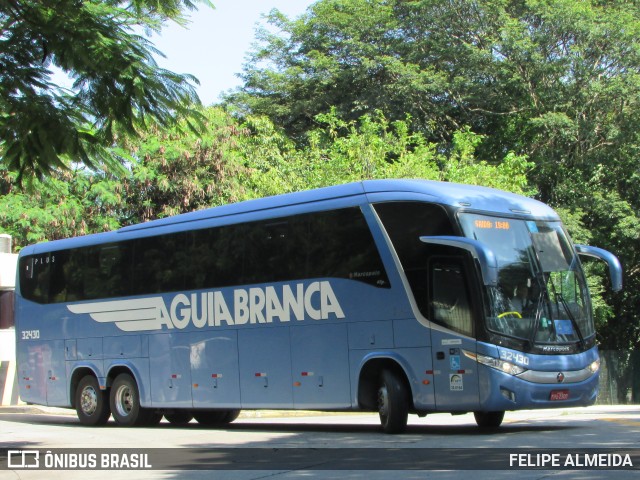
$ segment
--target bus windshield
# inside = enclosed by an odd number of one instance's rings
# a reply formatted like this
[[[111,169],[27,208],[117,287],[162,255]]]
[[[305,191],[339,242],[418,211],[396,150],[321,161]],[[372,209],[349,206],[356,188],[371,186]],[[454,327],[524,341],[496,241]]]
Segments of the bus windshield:
[[[498,266],[498,285],[488,288],[488,303],[487,328],[494,333],[505,336],[529,341],[531,346],[582,344],[595,333],[586,280],[565,232],[560,222],[550,221],[513,219],[466,213],[459,216],[465,235],[489,245],[496,254]]]

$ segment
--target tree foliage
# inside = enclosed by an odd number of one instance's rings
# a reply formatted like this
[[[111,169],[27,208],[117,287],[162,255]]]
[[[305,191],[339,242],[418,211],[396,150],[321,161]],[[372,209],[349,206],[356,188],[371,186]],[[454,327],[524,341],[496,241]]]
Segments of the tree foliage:
[[[607,291],[604,268],[597,263],[587,265],[596,308],[599,340],[604,348],[626,350],[640,346],[640,253],[640,172],[637,161],[640,143],[640,3],[627,0],[318,0],[303,16],[293,20],[273,10],[243,71],[244,86],[226,99],[233,116],[220,108],[197,110],[205,128],[198,134],[176,115],[190,111],[194,97],[185,77],[154,69],[148,55],[151,44],[130,30],[136,21],[153,30],[195,4],[186,0],[85,1],[80,4],[94,13],[113,11],[105,31],[73,16],[67,0],[45,3],[28,0],[0,0],[0,18],[4,28],[0,41],[0,139],[5,164],[0,181],[0,226],[15,235],[18,244],[91,232],[228,202],[368,178],[415,177],[488,185],[536,197],[558,209],[575,240],[607,248],[619,256],[625,271],[625,291],[619,295]],[[50,181],[38,184],[36,196],[24,196],[16,186],[17,176],[26,172],[51,173],[52,160],[85,162],[92,169],[76,166],[69,172],[54,171]],[[80,95],[53,88],[46,69],[53,64],[72,74]],[[109,149],[117,144],[120,156],[128,159],[122,180],[97,166],[115,157]],[[72,25],[77,43],[65,47],[64,25]],[[29,8],[40,30],[14,12]],[[90,65],[102,65],[103,76]]]
[[[271,160],[261,162],[259,174],[250,176],[244,183],[248,185],[256,185],[255,190],[265,194],[273,194],[310,188],[317,188],[351,181],[391,178],[417,178],[473,184],[480,184],[524,194],[531,193],[526,174],[531,165],[525,157],[509,154],[499,165],[492,165],[477,158],[476,149],[482,143],[482,138],[466,129],[455,133],[453,147],[444,153],[441,145],[429,143],[421,133],[409,132],[410,119],[391,122],[380,112],[370,115],[363,115],[359,120],[345,121],[338,117],[335,111],[316,117],[318,127],[308,132],[308,143],[294,151],[292,141],[282,155],[261,157]],[[273,129],[273,125],[261,118],[262,129],[257,138],[265,138],[265,127]]]
[[[526,157],[534,166],[527,176],[541,200],[569,213],[576,231],[589,231],[592,243],[611,250],[621,258],[625,271],[626,293],[606,298],[615,307],[609,318],[606,348],[629,348],[640,344],[637,307],[640,302],[640,259],[638,255],[640,196],[640,175],[637,161],[640,145],[640,4],[630,0],[526,0],[321,0],[310,7],[304,16],[292,20],[274,10],[267,18],[269,28],[264,30],[244,69],[244,87],[226,99],[244,112],[267,115],[299,143],[304,143],[320,118],[333,110],[342,121],[351,122],[379,110],[391,122],[410,118],[409,128],[445,151],[455,151],[457,137],[465,129],[483,139],[475,153],[494,165],[505,161],[508,152]]]
[[[135,0],[130,2],[93,0],[1,0],[0,5],[0,22],[2,29],[0,40],[0,157],[9,170],[17,172],[19,179],[25,175],[43,176],[55,170],[68,167],[70,162],[80,162],[95,169],[103,164],[113,171],[119,168],[118,156],[110,149],[119,136],[135,136],[153,123],[169,127],[179,115],[194,118],[192,107],[198,100],[193,84],[198,81],[193,77],[158,68],[152,55],[157,52],[149,40],[136,32],[142,29],[158,31],[166,20],[184,21],[182,10],[196,8],[192,0]],[[53,68],[68,75],[73,81],[73,90],[60,87],[53,77]],[[208,4],[209,0],[196,0]]]
[[[15,236],[15,245],[20,247],[31,243],[110,230],[126,225],[231,202],[365,179],[397,177],[424,178],[476,184],[480,183],[527,194],[526,174],[530,165],[526,158],[510,155],[498,166],[477,160],[474,153],[482,139],[468,131],[456,133],[455,147],[449,155],[442,154],[438,145],[427,143],[421,134],[409,133],[408,121],[388,122],[383,115],[365,116],[355,122],[345,122],[332,113],[318,118],[319,127],[308,134],[311,138],[306,147],[298,147],[265,117],[249,117],[242,123],[220,108],[201,109],[206,128],[202,136],[178,127],[172,129],[152,128],[140,139],[123,145],[122,150],[132,159],[123,177],[79,166],[74,169],[57,172],[46,180],[36,184],[32,195],[17,187],[15,172],[0,169],[0,229]]]

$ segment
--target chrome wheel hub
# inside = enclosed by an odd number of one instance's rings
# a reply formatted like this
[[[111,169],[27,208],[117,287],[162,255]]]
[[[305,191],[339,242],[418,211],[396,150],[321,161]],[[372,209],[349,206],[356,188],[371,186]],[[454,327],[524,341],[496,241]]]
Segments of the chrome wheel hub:
[[[129,387],[125,385],[121,385],[118,389],[115,394],[115,407],[119,415],[123,417],[127,416],[131,413],[133,406],[134,399],[133,397],[133,393]]]
[[[98,397],[97,393],[93,387],[89,386],[83,389],[81,395],[80,400],[82,412],[89,416],[95,413],[97,409],[98,405]]]

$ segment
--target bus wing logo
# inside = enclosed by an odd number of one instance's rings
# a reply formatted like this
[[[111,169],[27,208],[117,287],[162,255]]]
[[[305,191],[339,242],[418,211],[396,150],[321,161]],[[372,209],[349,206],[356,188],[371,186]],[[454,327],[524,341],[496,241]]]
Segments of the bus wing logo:
[[[149,298],[89,303],[70,305],[66,306],[72,313],[79,314],[89,314],[92,319],[101,323],[114,323],[121,331],[132,332],[161,329],[164,324],[162,312],[166,309],[163,299],[160,297],[152,297]]]

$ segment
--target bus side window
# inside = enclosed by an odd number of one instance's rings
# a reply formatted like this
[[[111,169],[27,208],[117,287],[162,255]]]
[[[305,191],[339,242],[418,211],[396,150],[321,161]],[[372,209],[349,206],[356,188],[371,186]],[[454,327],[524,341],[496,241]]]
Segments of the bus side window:
[[[305,241],[300,243],[306,246],[305,251],[307,255],[307,276],[312,277],[328,277],[347,278],[381,288],[390,288],[389,280],[371,232],[359,207],[354,207],[331,211],[314,213],[309,216],[309,228]]]
[[[40,256],[35,256],[23,257],[20,261],[20,294],[29,300],[41,303],[48,303],[49,294],[50,262],[51,258],[50,254]]]
[[[431,308],[433,321],[462,334],[473,336],[473,326],[470,302],[462,266],[455,262],[433,262],[430,269],[431,291]]]
[[[84,299],[84,255],[82,250],[77,249],[55,252],[55,261],[51,265],[49,296],[49,303],[55,303],[69,301],[76,301]]]
[[[154,294],[182,290],[184,286],[185,271],[189,270],[189,265],[184,261],[185,253],[185,235],[180,233],[135,239],[133,243],[133,268],[129,275],[133,274],[133,284],[129,294]],[[131,255],[129,247],[124,253]],[[121,245],[125,245],[124,241]]]
[[[131,258],[129,245],[123,242],[118,244],[109,244],[91,247],[86,250],[86,266],[84,272],[84,299],[90,299],[111,298],[127,294],[130,290],[131,274]]]
[[[421,312],[425,317],[429,316],[427,285],[428,278],[426,260],[430,252],[430,247],[419,240],[419,236],[446,235],[455,235],[453,227],[446,211],[439,205],[421,202],[407,201],[381,203],[374,205],[375,209],[387,232],[400,261],[418,307]]]
[[[245,268],[242,283],[248,284],[287,281],[299,274],[295,267],[300,268],[295,265],[291,268],[290,261],[295,252],[289,252],[295,248],[295,241],[290,234],[289,222],[297,222],[296,217],[264,222],[250,224],[245,240],[244,259]]]

